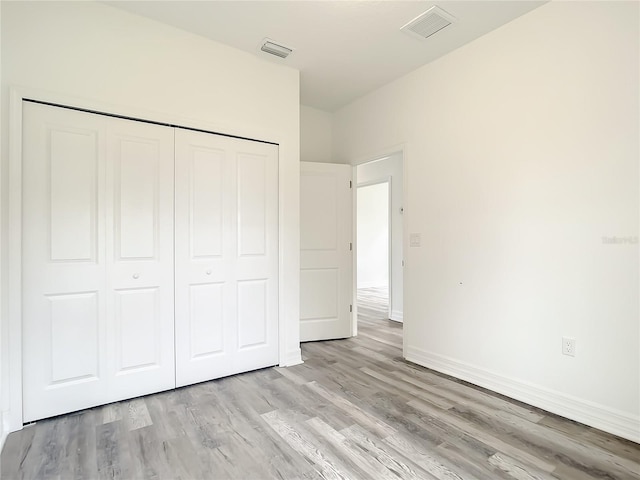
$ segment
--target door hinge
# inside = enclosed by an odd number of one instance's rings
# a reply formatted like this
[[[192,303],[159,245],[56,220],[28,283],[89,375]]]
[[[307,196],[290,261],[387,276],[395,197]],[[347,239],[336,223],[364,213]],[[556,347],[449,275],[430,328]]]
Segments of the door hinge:
[[[350,305],[350,312],[353,312],[353,307],[352,309],[353,305]]]
[[[352,182],[350,179],[349,183],[349,187],[351,190],[352,186]]]
[[[351,241],[349,245],[349,250],[352,251],[353,249],[353,247],[352,249],[353,245]]]

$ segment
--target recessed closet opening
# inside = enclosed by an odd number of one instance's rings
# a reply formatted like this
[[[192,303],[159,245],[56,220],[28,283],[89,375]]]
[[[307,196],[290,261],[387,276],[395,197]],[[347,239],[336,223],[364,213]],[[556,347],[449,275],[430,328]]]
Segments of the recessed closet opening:
[[[274,144],[38,102],[22,102],[21,254],[22,396],[24,422],[273,365],[279,363],[279,243],[278,146]]]

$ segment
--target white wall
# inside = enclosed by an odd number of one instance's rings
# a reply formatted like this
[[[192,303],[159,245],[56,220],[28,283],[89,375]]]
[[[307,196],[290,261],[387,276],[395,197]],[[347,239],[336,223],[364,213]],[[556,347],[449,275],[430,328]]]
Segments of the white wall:
[[[390,316],[392,320],[403,322],[403,216],[402,210],[403,206],[403,160],[402,151],[374,161],[358,165],[356,169],[357,183],[360,184],[379,181],[388,179],[390,184],[391,198],[391,257]]]
[[[387,288],[389,284],[389,182],[357,187],[357,288]]]
[[[99,105],[117,113],[205,128],[224,133],[275,141],[280,144],[280,223],[281,253],[280,314],[284,322],[286,339],[280,347],[284,364],[300,362],[299,334],[299,71],[261,60],[254,56],[179,30],[95,2],[2,2],[2,168],[3,248],[2,265],[3,297],[2,328],[7,326],[6,292],[7,185],[6,174],[8,166],[7,130],[9,86],[48,91],[86,105]],[[12,406],[17,394],[14,387],[11,392]],[[15,412],[12,412],[12,428],[16,427]],[[3,391],[8,385],[5,377],[2,384]],[[8,361],[4,350],[2,363]]]
[[[387,151],[392,145],[405,144],[407,233],[421,233],[422,245],[405,250],[405,354],[408,359],[454,375],[590,425],[640,441],[639,220],[639,4],[635,2],[550,2],[436,61],[364,97],[334,114],[334,151],[336,159],[354,163]],[[576,337],[576,357],[561,355],[561,336]],[[616,244],[602,237],[619,237]]]
[[[300,105],[300,155],[301,161],[331,163],[335,163],[332,156],[332,115],[327,112],[307,106]]]

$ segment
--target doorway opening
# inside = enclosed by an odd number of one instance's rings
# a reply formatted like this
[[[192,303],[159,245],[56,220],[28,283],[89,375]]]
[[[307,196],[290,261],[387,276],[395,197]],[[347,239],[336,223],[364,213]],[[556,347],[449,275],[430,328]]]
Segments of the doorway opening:
[[[356,166],[356,236],[357,240],[356,275],[358,329],[365,324],[372,327],[372,322],[383,322],[400,328],[403,320],[403,155],[401,151],[369,162]]]
[[[378,183],[359,185],[357,191],[357,289],[358,312],[362,318],[390,318],[389,284],[390,248],[389,211],[389,179]]]

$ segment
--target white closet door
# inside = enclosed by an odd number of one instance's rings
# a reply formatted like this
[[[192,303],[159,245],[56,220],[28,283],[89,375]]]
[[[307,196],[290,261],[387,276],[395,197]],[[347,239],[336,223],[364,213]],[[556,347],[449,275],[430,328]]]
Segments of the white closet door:
[[[104,117],[29,103],[25,103],[23,113],[23,339],[23,415],[26,422],[103,403],[108,391],[105,280],[106,264],[105,239],[105,154],[106,134]]]
[[[110,386],[110,402],[175,387],[174,332],[174,256],[173,245],[174,129],[141,122],[110,118],[108,122],[107,171],[107,304]]]
[[[176,266],[176,384],[180,386],[273,365],[278,362],[278,154],[277,146],[192,131],[176,129],[176,228],[175,232]]]
[[[173,207],[173,138],[172,129],[25,102],[23,112],[23,397],[25,422],[73,411],[174,386],[173,343]]]

